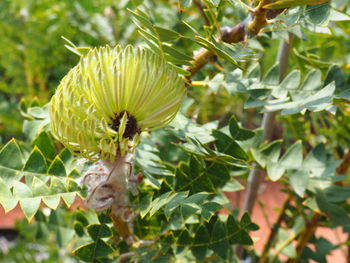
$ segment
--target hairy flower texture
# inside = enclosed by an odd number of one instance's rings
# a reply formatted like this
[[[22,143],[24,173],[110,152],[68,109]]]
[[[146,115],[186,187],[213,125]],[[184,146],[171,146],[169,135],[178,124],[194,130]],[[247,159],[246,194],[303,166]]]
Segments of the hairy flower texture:
[[[125,156],[128,152],[132,152],[137,144],[141,132],[159,128],[169,123],[175,116],[183,100],[186,93],[184,81],[164,59],[156,55],[149,50],[141,47],[135,48],[129,45],[124,49],[119,45],[114,48],[108,46],[91,49],[86,55],[82,56],[80,62],[64,77],[50,103],[50,112],[52,132],[65,146],[77,154],[90,159],[100,158],[111,161],[118,157]]]

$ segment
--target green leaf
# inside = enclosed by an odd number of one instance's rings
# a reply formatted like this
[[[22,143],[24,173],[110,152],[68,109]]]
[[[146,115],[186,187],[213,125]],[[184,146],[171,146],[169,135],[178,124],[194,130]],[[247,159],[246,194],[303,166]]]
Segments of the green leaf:
[[[172,198],[171,193],[172,192],[168,192],[166,193],[165,193],[153,200],[151,204],[151,208],[149,214],[150,212],[150,216],[152,216],[160,209],[167,204],[170,199]]]
[[[227,229],[228,234],[229,232],[230,238],[229,240],[231,244],[253,245],[253,242],[249,235],[245,229],[252,227],[254,231],[258,228],[256,224],[251,223],[250,220],[249,216],[243,216],[241,222],[240,221],[239,225],[232,215],[229,215],[226,225]]]
[[[276,86],[279,84],[280,80],[279,66],[280,65],[276,64],[270,68],[266,74],[263,79],[263,83],[267,85]]]
[[[153,25],[150,21],[150,20],[147,14],[143,12],[139,9],[138,9],[135,11],[133,11],[129,9],[127,9],[133,16],[135,18],[143,25],[149,29],[153,32],[154,32]]]
[[[100,213],[98,216],[99,222],[102,224],[107,224],[112,223],[112,220],[110,216],[106,213]]]
[[[285,167],[282,166],[278,163],[270,163],[267,167],[267,174],[269,178],[273,181],[276,181],[282,177],[285,171]]]
[[[274,9],[287,8],[296,6],[305,5],[315,2],[315,0],[281,0],[265,5],[264,6],[265,9]]]
[[[58,156],[56,156],[56,157],[52,163],[51,164],[48,170],[48,173],[53,175],[62,176],[66,176],[66,170],[64,165],[60,157]]]
[[[225,224],[219,220],[218,219],[214,225],[213,230],[211,234],[211,243],[210,248],[221,257],[221,258],[226,259],[228,258],[229,244],[227,237],[226,239],[227,233],[227,232]]]
[[[291,185],[296,193],[301,197],[303,197],[308,184],[309,178],[309,172],[304,170],[298,169],[292,169],[287,171],[288,173],[288,175]]]
[[[208,245],[210,241],[210,237],[209,233],[207,229],[204,225],[200,225],[197,231],[196,232],[193,245],[191,248],[191,250],[196,259],[200,262],[203,262],[204,258],[205,260]]]
[[[82,225],[86,227],[88,224],[89,223],[87,218],[86,217],[85,212],[81,211],[76,211],[75,216],[76,216],[76,220],[80,222],[81,224],[82,222]]]
[[[10,211],[15,208],[18,202],[18,199],[14,198],[9,187],[8,186],[5,181],[0,178],[0,203],[4,209],[6,214],[9,210]]]
[[[22,168],[23,164],[22,159],[22,155],[20,150],[15,140],[13,139],[12,139],[1,149],[0,154],[0,167],[5,167],[18,170]],[[18,180],[17,178],[14,180]]]
[[[186,247],[191,245],[192,243],[192,239],[187,229],[184,229],[180,234],[176,242],[176,251],[177,253],[181,253],[185,248]]]
[[[198,211],[200,210],[200,206],[194,203],[186,203],[181,205],[181,214],[183,219],[185,220],[187,219]]]
[[[240,131],[240,128],[236,119],[234,116],[231,116],[231,117],[229,121],[229,130],[232,137],[234,139],[236,138]]]
[[[109,245],[104,241],[100,239],[99,239],[95,242],[93,242],[85,244],[79,247],[72,252],[75,256],[82,260],[86,262],[93,262],[97,259],[101,258],[106,257],[114,251],[110,245]]]
[[[245,152],[240,146],[240,145],[223,132],[216,130],[214,130],[212,134],[216,139],[215,144],[217,147],[219,152],[221,152],[229,155],[240,160],[248,160],[248,156]]]
[[[320,25],[324,24],[328,20],[330,13],[330,6],[328,2],[327,2],[319,4],[306,7],[306,16],[310,21],[312,23],[316,25]]]
[[[47,132],[42,132],[34,139],[33,144],[33,145],[38,147],[45,157],[49,159],[51,161],[55,158],[56,152],[53,141]]]
[[[252,153],[254,157],[261,167],[262,165],[263,169],[267,164],[273,163],[277,163],[280,155],[282,140],[276,140],[262,147],[261,149],[257,150],[252,150]]]
[[[290,146],[279,162],[283,167],[290,168],[299,168],[302,164],[303,158],[302,147],[302,143],[301,141],[297,141],[291,146]]]
[[[81,237],[85,234],[84,231],[84,227],[82,223],[78,221],[75,221],[74,224],[74,229],[76,233],[79,237]]]
[[[234,116],[231,116],[229,123],[229,130],[231,135],[233,139],[240,141],[244,141],[249,139],[255,136],[255,132],[250,130],[240,128],[237,121]]]
[[[161,40],[162,41],[169,41],[167,42],[173,41],[183,36],[177,32],[163,27],[158,26],[154,26],[154,28],[158,33]]]
[[[26,185],[23,183],[19,182],[15,182],[14,184],[13,191],[14,197],[19,199],[19,202],[22,210],[29,222],[30,221],[31,221],[35,214],[38,210],[40,206],[41,198],[39,197],[33,197],[31,189]]]
[[[319,70],[313,70],[309,72],[308,73],[302,85],[302,90],[317,90],[321,85],[322,84],[321,79],[321,71]]]
[[[287,231],[282,228],[279,228],[277,234],[278,242],[276,245],[278,249],[283,246],[287,242],[290,237],[290,235]],[[294,243],[289,243],[288,245],[284,247],[281,251],[284,255],[290,258],[295,258],[296,256],[296,250],[293,244]]]
[[[239,191],[244,189],[244,186],[237,181],[238,180],[232,179],[230,180],[232,181],[229,181],[223,186],[222,191],[229,192],[234,192]]]
[[[179,207],[188,195],[188,192],[178,192],[173,195],[171,199],[166,205],[164,209],[164,213],[167,218],[169,219],[172,213],[173,212],[174,212],[177,207]]]
[[[241,227],[244,229],[246,229],[250,231],[255,231],[259,229],[259,226],[252,222],[250,217],[248,213],[246,212],[245,212],[242,217],[240,223]]]
[[[336,87],[340,89],[348,88],[346,86],[345,74],[339,66],[335,65],[331,65],[328,70],[325,78],[324,85],[327,85],[333,82],[334,82]]]
[[[110,237],[112,236],[112,232],[110,228],[107,225],[103,224],[92,224],[94,225],[89,225],[87,228],[87,230],[92,239],[96,241],[101,238]]]
[[[342,202],[350,198],[350,187],[348,186],[344,186],[332,185],[328,187],[323,191],[327,200],[334,203],[341,202]]]
[[[140,204],[140,214],[141,218],[145,217],[145,215],[149,212],[152,207],[152,195],[146,195],[142,200]]]
[[[219,44],[215,42],[212,42],[200,36],[195,36],[195,39],[193,39],[196,43],[207,49],[211,51],[220,57],[236,66],[237,67],[242,69],[235,59],[233,59],[231,55],[230,55],[225,51],[221,48],[217,46]]]
[[[219,211],[222,207],[221,205],[215,202],[206,202],[208,203],[204,203],[201,208],[202,208],[201,214],[205,221],[206,219],[207,223],[215,213]]]
[[[47,167],[45,158],[41,151],[36,147],[35,146],[28,158],[24,166],[23,171],[38,173],[42,173],[45,174],[47,170]]]
[[[316,200],[317,204],[321,211],[329,215],[332,222],[334,226],[341,226],[348,227],[350,224],[350,218],[348,212],[342,207],[338,205],[332,203],[328,201],[325,195],[320,191],[318,191],[316,195]]]

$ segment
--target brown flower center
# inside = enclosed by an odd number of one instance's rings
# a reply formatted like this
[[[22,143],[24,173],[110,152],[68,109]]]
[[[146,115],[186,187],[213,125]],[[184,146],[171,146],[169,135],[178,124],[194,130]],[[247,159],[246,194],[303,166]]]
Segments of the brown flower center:
[[[127,116],[127,118],[125,130],[123,136],[125,138],[133,139],[136,133],[141,133],[141,129],[138,127],[137,123],[136,118],[126,111],[123,111],[118,114],[119,113],[115,113],[115,117],[112,121],[112,123],[110,126],[112,129],[118,132],[119,127],[120,125],[120,121],[122,118],[125,112],[126,112]]]

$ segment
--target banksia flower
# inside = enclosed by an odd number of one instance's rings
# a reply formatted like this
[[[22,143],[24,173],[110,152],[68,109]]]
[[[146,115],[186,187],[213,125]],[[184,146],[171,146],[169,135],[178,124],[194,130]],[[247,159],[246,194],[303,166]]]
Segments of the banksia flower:
[[[98,157],[102,159],[112,161],[133,151],[138,142],[139,134],[143,131],[147,131],[161,127],[169,123],[175,116],[186,93],[184,81],[163,58],[156,55],[146,48],[134,48],[128,45],[124,50],[120,45],[113,48],[107,47],[93,48],[86,55],[82,56],[80,62],[64,77],[50,103],[50,112],[52,132],[67,148],[84,157],[91,159]]]

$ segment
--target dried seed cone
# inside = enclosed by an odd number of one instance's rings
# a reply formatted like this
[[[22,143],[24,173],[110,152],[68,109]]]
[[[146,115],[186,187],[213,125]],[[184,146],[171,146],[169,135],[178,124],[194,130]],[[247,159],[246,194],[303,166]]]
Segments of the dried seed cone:
[[[67,148],[84,157],[92,159],[99,158],[113,160],[117,157],[133,151],[138,142],[140,132],[159,128],[169,123],[175,116],[186,94],[186,90],[183,79],[160,57],[145,48],[135,48],[128,46],[124,49],[119,45],[113,49],[108,46],[91,49],[88,54],[82,57],[79,63],[64,77],[50,103],[50,112],[52,132]]]

